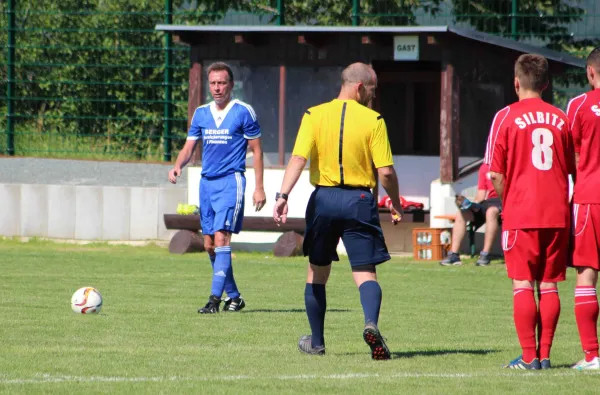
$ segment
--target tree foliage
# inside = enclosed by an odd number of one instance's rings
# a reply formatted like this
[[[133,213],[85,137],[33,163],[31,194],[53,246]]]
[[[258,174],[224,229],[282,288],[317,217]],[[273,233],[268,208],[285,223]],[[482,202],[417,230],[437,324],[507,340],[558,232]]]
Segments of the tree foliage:
[[[73,149],[85,149],[102,153],[129,152],[132,158],[159,159],[162,155],[165,57],[164,34],[154,31],[155,25],[165,21],[164,0],[124,0],[116,1],[94,0],[39,0],[34,2],[17,2],[16,25],[16,88],[15,97],[16,129],[20,134],[20,144],[25,147],[38,139],[47,143],[39,149],[69,150],[68,142],[74,139],[87,147],[77,146]],[[416,25],[426,15],[439,18],[437,23],[469,25],[478,30],[515,38],[532,40],[541,45],[570,52],[587,51],[595,42],[570,34],[569,26],[583,20],[585,7],[581,0],[517,0],[516,36],[512,33],[511,0],[360,0],[360,25]],[[276,0],[174,0],[174,23],[200,24],[221,22],[227,13],[236,12],[245,15],[262,15],[273,24],[278,13]],[[334,25],[351,25],[353,16],[353,0],[285,0],[285,24]],[[188,49],[174,44],[172,77],[173,113],[174,120],[172,133],[182,139],[185,135],[187,108]],[[4,44],[0,60],[0,97],[6,97],[7,48]],[[0,1],[3,18],[0,24],[0,42],[7,43],[7,26],[6,1]],[[6,117],[0,118],[0,132],[4,133]],[[1,100],[0,113],[6,114],[6,100]],[[0,147],[2,151],[5,138],[0,133]],[[180,146],[176,140],[172,147]]]

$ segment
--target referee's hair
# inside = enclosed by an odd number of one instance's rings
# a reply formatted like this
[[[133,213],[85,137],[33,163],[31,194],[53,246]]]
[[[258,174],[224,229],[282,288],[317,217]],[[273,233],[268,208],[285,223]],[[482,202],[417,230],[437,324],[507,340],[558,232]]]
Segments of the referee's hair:
[[[373,84],[375,75],[373,69],[369,65],[359,62],[350,65],[345,69],[343,71],[341,76],[342,78],[342,85],[354,83],[361,83],[365,85]]]
[[[234,80],[233,73],[231,68],[230,67],[230,66],[223,62],[215,62],[208,66],[207,71],[207,75],[210,75],[211,72],[216,71],[226,71],[229,77],[229,79],[232,83]]]

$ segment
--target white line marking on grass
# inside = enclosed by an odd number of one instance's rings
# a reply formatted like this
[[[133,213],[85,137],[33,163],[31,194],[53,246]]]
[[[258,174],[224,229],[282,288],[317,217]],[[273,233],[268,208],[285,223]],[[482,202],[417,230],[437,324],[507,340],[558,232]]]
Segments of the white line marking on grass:
[[[600,371],[578,372],[558,372],[554,373],[546,372],[529,372],[517,371],[519,372],[469,374],[471,373],[429,373],[407,372],[392,374],[364,373],[333,374],[327,375],[310,374],[296,375],[258,376],[237,375],[239,376],[187,377],[180,376],[160,377],[93,376],[54,376],[46,374],[28,378],[14,378],[0,377],[0,384],[9,385],[58,383],[92,383],[96,382],[115,383],[127,382],[131,383],[146,382],[204,381],[208,382],[229,381],[254,380],[312,380],[316,379],[335,380],[375,378],[387,379],[434,378],[460,379],[469,378],[498,377],[520,377],[525,376],[556,377],[591,375],[600,375]]]

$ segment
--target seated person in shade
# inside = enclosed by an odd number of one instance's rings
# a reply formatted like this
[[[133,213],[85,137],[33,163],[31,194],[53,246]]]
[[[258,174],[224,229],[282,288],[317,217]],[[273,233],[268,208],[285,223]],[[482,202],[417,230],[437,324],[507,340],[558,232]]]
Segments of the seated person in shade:
[[[464,238],[466,231],[466,225],[467,221],[472,222],[475,229],[477,229],[485,223],[486,227],[485,232],[483,249],[476,263],[477,266],[487,266],[490,262],[489,252],[495,239],[500,226],[499,222],[499,218],[501,210],[501,201],[494,189],[489,176],[489,168],[486,164],[482,164],[479,170],[478,187],[474,202],[470,201],[463,196],[458,195],[456,202],[459,207],[454,223],[452,233],[451,248],[448,256],[439,263],[444,266],[457,265],[461,265],[459,253],[460,246]]]

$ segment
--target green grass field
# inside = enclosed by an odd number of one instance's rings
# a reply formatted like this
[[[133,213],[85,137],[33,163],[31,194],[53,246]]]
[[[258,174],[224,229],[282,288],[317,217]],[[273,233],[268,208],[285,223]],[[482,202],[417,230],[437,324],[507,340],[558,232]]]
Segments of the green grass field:
[[[303,299],[306,260],[299,258],[280,259],[264,253],[238,254],[234,259],[235,276],[248,305],[243,312],[201,316],[195,310],[206,302],[210,289],[210,266],[205,254],[170,255],[166,248],[60,244],[49,242],[0,241],[0,393],[51,393],[55,394],[132,393],[186,394],[191,393],[261,394],[266,393],[445,393],[597,393],[598,374],[576,372],[567,367],[582,357],[573,314],[573,272],[569,272],[567,282],[561,284],[562,312],[551,359],[556,369],[535,372],[509,371],[499,367],[520,353],[512,321],[512,293],[501,261],[481,269],[469,263],[461,267],[442,267],[435,263],[415,263],[399,257],[380,267],[379,275],[384,295],[379,327],[395,357],[390,361],[372,361],[362,338],[363,318],[358,294],[346,260],[335,264],[327,292],[329,309],[326,320],[326,357],[310,357],[297,351],[297,339],[308,332]],[[104,307],[99,315],[77,315],[70,310],[70,295],[81,286],[95,286],[103,293]]]

